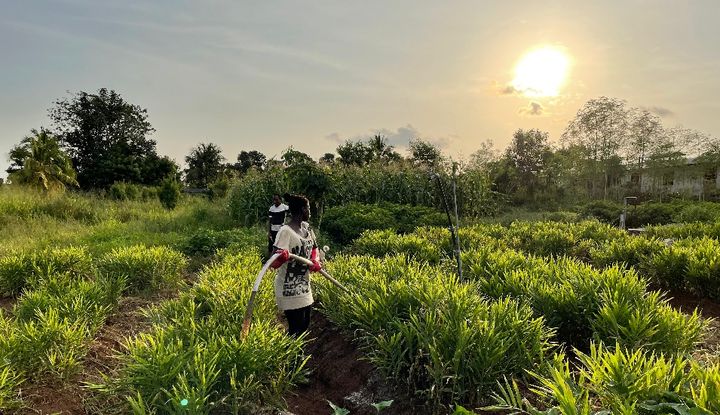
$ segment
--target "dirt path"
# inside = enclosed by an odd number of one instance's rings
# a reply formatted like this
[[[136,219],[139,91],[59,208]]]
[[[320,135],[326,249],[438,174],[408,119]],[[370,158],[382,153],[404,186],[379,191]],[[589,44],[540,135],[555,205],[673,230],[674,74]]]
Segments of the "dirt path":
[[[312,355],[308,364],[312,371],[307,385],[301,385],[287,399],[289,412],[296,415],[311,415],[333,414],[327,400],[350,411],[350,415],[369,415],[378,413],[370,404],[386,400],[394,400],[392,406],[380,413],[399,415],[421,415],[425,413],[419,408],[413,407],[408,397],[394,389],[388,382],[379,375],[370,363],[362,359],[362,355],[348,338],[342,333],[317,310],[314,310],[311,326],[311,340],[306,347],[306,353]]]

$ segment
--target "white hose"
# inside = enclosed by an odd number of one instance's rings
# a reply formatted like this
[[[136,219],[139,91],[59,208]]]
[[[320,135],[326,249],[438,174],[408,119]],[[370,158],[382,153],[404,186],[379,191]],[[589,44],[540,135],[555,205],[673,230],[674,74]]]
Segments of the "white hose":
[[[259,289],[262,279],[267,271],[271,265],[280,255],[279,253],[274,253],[269,259],[263,266],[260,271],[255,281],[253,288],[253,292],[257,292]]]

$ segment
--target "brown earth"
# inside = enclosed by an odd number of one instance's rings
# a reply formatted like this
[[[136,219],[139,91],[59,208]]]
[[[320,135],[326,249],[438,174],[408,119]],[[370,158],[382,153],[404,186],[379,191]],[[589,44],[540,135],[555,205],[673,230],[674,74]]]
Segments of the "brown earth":
[[[395,388],[389,379],[384,379],[369,362],[363,359],[363,355],[346,335],[338,330],[320,311],[314,309],[310,331],[311,340],[306,346],[306,353],[312,356],[307,365],[312,372],[309,377],[309,383],[296,388],[293,395],[287,398],[288,412],[298,415],[333,414],[328,401],[349,410],[352,415],[369,415],[378,413],[370,404],[393,399],[392,405],[380,413],[402,415],[421,415],[427,413],[423,408],[414,406],[408,396]]]

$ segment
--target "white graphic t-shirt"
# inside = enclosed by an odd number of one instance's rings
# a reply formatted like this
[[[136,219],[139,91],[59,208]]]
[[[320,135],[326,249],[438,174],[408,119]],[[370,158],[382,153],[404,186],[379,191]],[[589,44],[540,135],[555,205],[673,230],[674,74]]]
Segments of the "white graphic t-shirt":
[[[308,306],[314,302],[310,283],[309,266],[292,260],[285,263],[278,269],[274,284],[276,300],[279,308],[284,311],[296,309]],[[301,235],[287,225],[282,226],[277,234],[274,246],[279,249],[285,249],[293,254],[310,259],[312,250],[315,245],[315,237],[307,222],[301,222]]]

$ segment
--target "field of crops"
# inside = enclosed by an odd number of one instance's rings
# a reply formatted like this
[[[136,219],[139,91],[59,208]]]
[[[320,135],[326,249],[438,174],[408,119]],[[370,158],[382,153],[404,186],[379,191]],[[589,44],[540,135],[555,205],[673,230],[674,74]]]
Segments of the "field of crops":
[[[320,277],[315,279],[317,308],[353,342],[388,382],[396,385],[398,397],[408,397],[418,414],[470,413],[505,408],[532,414],[720,414],[720,361],[715,347],[716,325],[703,315],[676,308],[659,289],[716,302],[720,299],[720,226],[687,224],[652,227],[642,236],[632,236],[595,221],[575,222],[515,222],[508,226],[482,224],[461,228],[463,279],[458,278],[447,229],[423,226],[403,235],[393,230],[368,230],[328,261],[327,269],[351,291],[345,294]],[[0,221],[5,237],[0,246],[0,407],[4,413],[198,414],[225,413],[243,414],[274,413],[310,378],[307,349],[311,337],[288,338],[275,307],[270,277],[262,285],[251,331],[245,338],[241,334],[242,319],[264,243],[263,228],[236,228],[223,203],[186,198],[175,212],[164,211],[157,201],[113,201],[87,196],[44,197],[22,192],[0,192]]]

